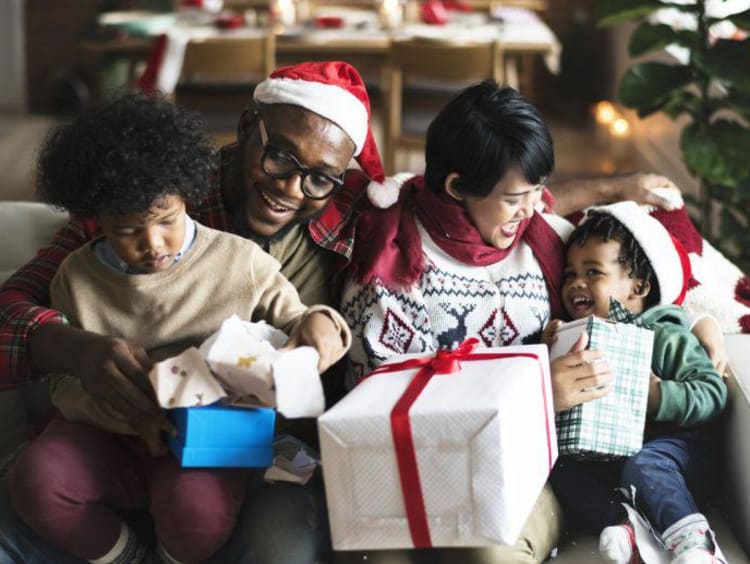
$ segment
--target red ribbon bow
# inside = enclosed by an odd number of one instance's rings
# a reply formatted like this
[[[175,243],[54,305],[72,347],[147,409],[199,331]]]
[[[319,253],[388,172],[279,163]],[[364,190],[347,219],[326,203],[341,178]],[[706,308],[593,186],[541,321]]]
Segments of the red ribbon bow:
[[[409,410],[434,375],[441,374],[449,374],[459,372],[461,368],[460,361],[465,360],[471,361],[510,358],[530,358],[539,361],[538,355],[531,353],[473,353],[480,341],[476,338],[472,337],[465,340],[454,350],[439,350],[433,357],[409,359],[398,363],[384,365],[371,372],[366,378],[379,374],[397,372],[417,368],[421,368],[411,381],[391,411],[391,427],[405,508],[411,536],[415,547],[424,548],[432,546],[413,439],[409,416]],[[549,462],[551,469],[552,461],[552,451],[549,445]],[[547,428],[548,444],[550,445],[550,430]],[[543,394],[546,412],[546,393]]]

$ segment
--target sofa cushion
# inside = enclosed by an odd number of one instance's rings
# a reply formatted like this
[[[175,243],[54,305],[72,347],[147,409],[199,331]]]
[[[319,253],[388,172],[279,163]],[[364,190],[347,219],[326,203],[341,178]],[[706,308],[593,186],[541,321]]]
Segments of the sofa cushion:
[[[36,202],[6,201],[0,201],[0,223],[3,227],[4,242],[0,243],[0,282],[4,281],[20,267],[33,257],[40,248],[45,246],[51,241],[53,234],[67,222],[68,215],[64,212],[58,211],[45,204]]]

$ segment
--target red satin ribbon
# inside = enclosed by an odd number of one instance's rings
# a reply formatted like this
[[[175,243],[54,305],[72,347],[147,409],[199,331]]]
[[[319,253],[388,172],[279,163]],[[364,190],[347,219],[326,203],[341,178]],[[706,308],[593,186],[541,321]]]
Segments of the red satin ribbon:
[[[409,410],[434,375],[460,372],[460,361],[475,361],[511,358],[530,358],[539,362],[538,355],[531,353],[472,353],[480,341],[475,338],[468,338],[453,351],[439,350],[434,357],[410,359],[398,363],[383,365],[369,374],[366,378],[380,374],[396,372],[417,368],[421,369],[411,381],[391,412],[391,426],[401,485],[410,532],[414,546],[418,548],[427,548],[432,546],[409,417]],[[548,462],[550,470],[553,464],[551,441],[551,430],[547,425]],[[543,389],[544,407],[547,413],[547,391]]]

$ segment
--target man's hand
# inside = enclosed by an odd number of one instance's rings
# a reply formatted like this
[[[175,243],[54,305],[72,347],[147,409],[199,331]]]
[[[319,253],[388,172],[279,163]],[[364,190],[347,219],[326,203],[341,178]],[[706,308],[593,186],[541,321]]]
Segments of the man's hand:
[[[336,362],[341,355],[343,346],[341,336],[334,322],[325,313],[315,312],[305,317],[284,348],[294,348],[300,346],[312,346],[317,350],[320,356],[318,367],[319,372],[323,372]]]
[[[37,328],[32,335],[30,345],[31,359],[37,369],[48,373],[63,372],[80,379],[83,387],[96,397],[105,401],[130,421],[134,421],[145,415],[158,413],[159,409],[147,377],[152,364],[144,349],[121,339],[111,338],[59,324],[46,324]]]
[[[603,361],[600,351],[594,350],[585,350],[588,343],[588,335],[584,331],[568,353],[557,358],[551,362],[551,371],[553,398],[555,411],[563,411],[585,402],[600,398],[609,393],[613,376],[607,363]]]

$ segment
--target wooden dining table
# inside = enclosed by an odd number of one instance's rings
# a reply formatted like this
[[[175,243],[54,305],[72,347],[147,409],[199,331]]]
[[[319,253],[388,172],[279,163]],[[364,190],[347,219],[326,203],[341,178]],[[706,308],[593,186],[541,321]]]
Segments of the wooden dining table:
[[[504,82],[530,96],[532,87],[529,73],[522,75],[519,71],[520,66],[526,64],[534,57],[542,56],[551,72],[557,72],[561,47],[555,35],[539,17],[531,17],[522,22],[500,22],[489,18],[487,14],[458,14],[445,25],[440,26],[421,23],[406,23],[391,29],[384,29],[373,25],[335,28],[319,28],[311,24],[275,28],[275,45],[277,65],[291,64],[307,60],[344,60],[354,65],[368,81],[381,82],[388,58],[391,42],[416,37],[429,41],[452,43],[484,41],[495,41],[501,51],[500,59],[504,76]],[[138,63],[145,60],[153,48],[156,35],[131,36],[120,33],[116,36],[83,39],[78,46],[86,56],[115,55],[128,60],[132,76],[137,72]],[[250,26],[231,30],[224,30],[211,25],[178,25],[167,31],[168,35],[176,30],[195,38],[216,37],[243,37],[265,33],[264,29]]]

